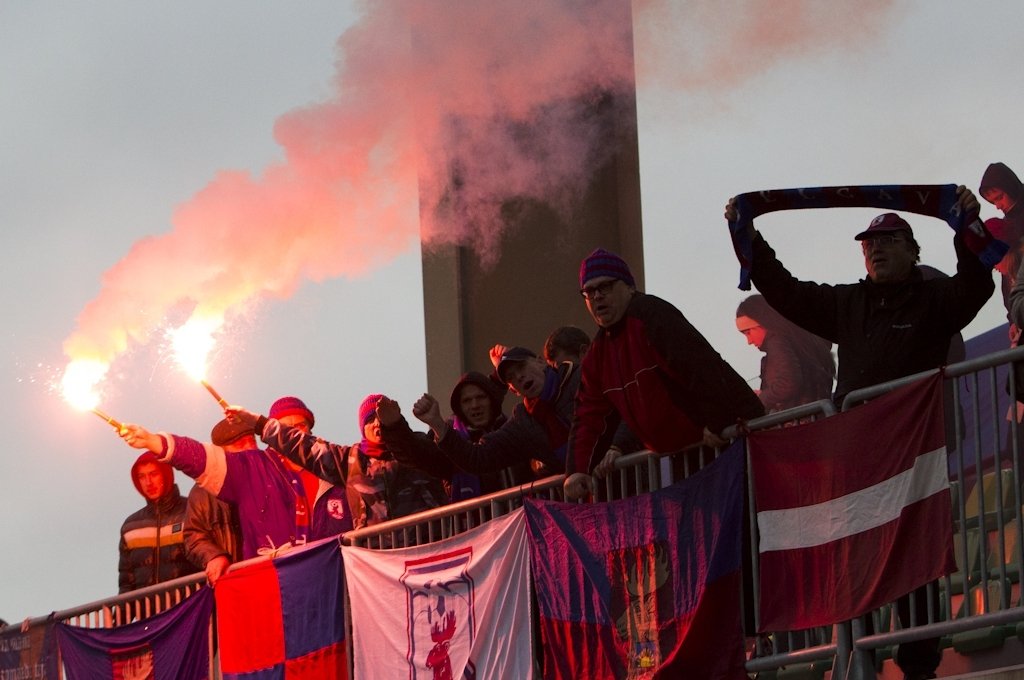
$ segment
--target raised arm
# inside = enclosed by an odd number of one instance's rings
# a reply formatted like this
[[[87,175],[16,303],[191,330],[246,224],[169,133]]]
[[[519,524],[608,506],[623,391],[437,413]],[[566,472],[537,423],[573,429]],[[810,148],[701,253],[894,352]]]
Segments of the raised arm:
[[[381,426],[381,436],[388,450],[399,462],[419,468],[439,477],[449,478],[455,470],[454,464],[439,449],[430,435],[413,431],[401,413],[398,403],[384,396],[377,404],[377,413]]]

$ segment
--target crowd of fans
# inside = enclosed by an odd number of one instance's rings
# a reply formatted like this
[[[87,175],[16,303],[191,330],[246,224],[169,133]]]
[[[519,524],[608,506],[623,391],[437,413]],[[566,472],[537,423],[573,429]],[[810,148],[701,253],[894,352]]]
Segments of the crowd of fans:
[[[991,274],[956,233],[957,271],[953,276],[924,272],[911,226],[896,213],[885,213],[857,235],[868,276],[847,286],[820,284],[794,278],[751,223],[747,235],[754,246],[750,277],[760,293],[743,300],[736,311],[736,327],[763,355],[760,388],[753,391],[674,305],[638,290],[628,264],[615,254],[598,248],[581,262],[578,287],[597,328],[596,335],[568,325],[551,332],[540,357],[530,348],[495,345],[490,354],[492,373],[467,372],[455,382],[448,401],[452,416],[443,417],[439,398],[426,393],[408,410],[428,431],[413,430],[397,402],[383,395],[369,394],[356,410],[362,440],[352,445],[331,443],[313,435],[314,413],[296,396],[281,397],[262,415],[233,405],[213,429],[210,444],[126,423],[119,433],[129,446],[145,450],[132,468],[132,479],[147,505],[127,519],[122,529],[120,583],[123,592],[203,569],[213,584],[233,561],[280,552],[293,546],[564,472],[567,499],[586,498],[620,455],[642,449],[666,454],[696,443],[724,446],[723,430],[765,414],[832,397],[944,364],[952,340],[995,291]],[[993,234],[1011,246],[1000,266],[1006,308],[1016,328],[1024,327],[1024,222],[1020,216],[1024,186],[1007,166],[997,162],[987,169],[979,192],[1005,215],[986,223]],[[908,678],[933,678],[939,654],[936,640],[901,645],[898,662]],[[976,217],[981,207],[971,190],[958,186],[956,208]],[[186,501],[173,484],[172,467],[197,480]],[[521,399],[508,414],[504,407],[508,391]],[[724,217],[735,222],[739,208],[730,200]],[[910,614],[906,602],[900,602],[900,618]]]

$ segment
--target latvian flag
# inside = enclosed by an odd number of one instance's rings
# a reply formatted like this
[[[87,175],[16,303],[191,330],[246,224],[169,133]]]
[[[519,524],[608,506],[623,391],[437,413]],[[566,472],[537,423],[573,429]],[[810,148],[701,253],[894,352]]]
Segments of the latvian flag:
[[[750,434],[749,443],[760,543],[760,631],[791,630],[835,623],[862,615],[953,570],[951,511],[942,410],[942,375],[937,374],[844,413],[810,424]]]
[[[344,615],[344,582],[340,549],[335,537],[286,554],[271,561],[259,562],[225,574],[217,583],[215,589],[222,675],[226,680],[245,679],[331,680],[347,678]]]

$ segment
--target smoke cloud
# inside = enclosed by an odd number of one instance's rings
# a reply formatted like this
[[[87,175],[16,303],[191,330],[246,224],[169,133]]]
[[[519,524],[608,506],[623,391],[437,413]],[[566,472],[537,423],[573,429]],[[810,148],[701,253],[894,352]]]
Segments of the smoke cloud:
[[[134,341],[142,342],[176,310],[186,308],[196,317],[222,321],[252,300],[289,296],[301,283],[342,276],[356,277],[385,263],[423,239],[424,244],[457,243],[472,246],[484,261],[495,261],[508,226],[502,207],[517,199],[545,201],[569,222],[575,205],[597,168],[615,146],[608,141],[609,122],[632,121],[634,77],[633,12],[640,50],[637,67],[656,82],[674,87],[720,87],[751,77],[777,60],[862,40],[851,24],[870,34],[884,18],[890,3],[870,0],[849,8],[806,1],[686,2],[607,0],[520,0],[504,2],[391,0],[365,4],[362,19],[339,39],[334,98],[281,115],[273,131],[285,157],[256,176],[244,171],[224,171],[174,213],[171,232],[139,241],[103,278],[100,294],[86,306],[64,348],[69,359],[110,363]]]

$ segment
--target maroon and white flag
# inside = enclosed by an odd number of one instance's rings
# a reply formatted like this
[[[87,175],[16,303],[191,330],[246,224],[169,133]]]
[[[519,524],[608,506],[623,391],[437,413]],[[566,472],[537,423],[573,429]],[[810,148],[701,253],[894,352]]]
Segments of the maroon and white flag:
[[[751,433],[749,441],[759,536],[760,570],[760,631],[791,630],[835,623],[864,614],[954,570],[951,511],[942,405],[942,377],[938,374],[892,392],[854,409],[808,425]]]

